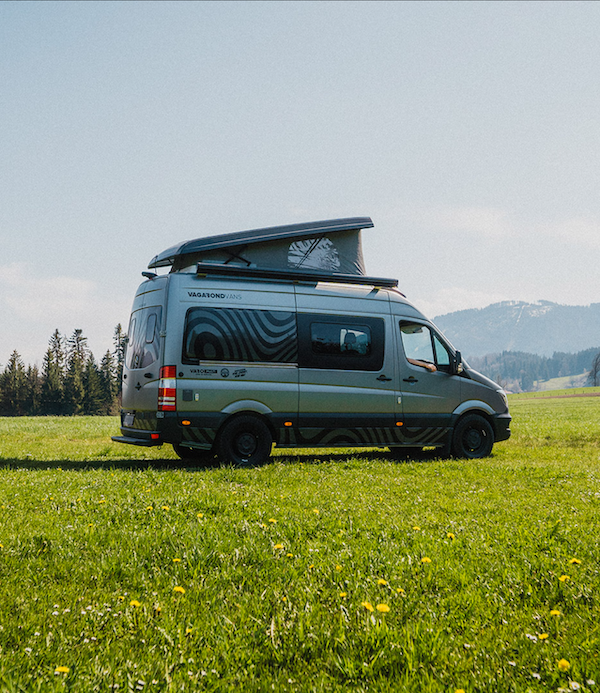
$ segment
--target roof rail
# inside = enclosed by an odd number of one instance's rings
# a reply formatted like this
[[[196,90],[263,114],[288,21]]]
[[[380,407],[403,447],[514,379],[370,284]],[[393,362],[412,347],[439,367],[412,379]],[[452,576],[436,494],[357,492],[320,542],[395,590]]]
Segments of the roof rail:
[[[311,270],[258,268],[259,267],[245,267],[205,262],[199,262],[197,266],[197,274],[207,275],[212,274],[230,276],[241,278],[273,279],[280,281],[298,281],[335,283],[372,286],[387,288],[396,288],[399,281],[395,279],[327,272]]]

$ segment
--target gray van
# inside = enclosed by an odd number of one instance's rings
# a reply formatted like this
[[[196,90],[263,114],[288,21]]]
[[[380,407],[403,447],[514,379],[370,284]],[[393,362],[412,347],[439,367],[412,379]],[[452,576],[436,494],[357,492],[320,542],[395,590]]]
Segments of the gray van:
[[[124,364],[121,433],[114,441],[144,446],[171,444],[180,457],[207,461],[214,458],[237,465],[258,465],[268,460],[273,444],[285,448],[386,447],[406,455],[426,448],[437,448],[440,454],[479,459],[490,454],[494,443],[510,437],[510,418],[506,395],[497,384],[470,368],[440,331],[397,290],[397,280],[366,276],[362,255],[360,230],[374,226],[370,218],[363,217],[291,225],[202,238],[175,245],[154,258],[148,269],[171,268],[168,274],[147,273],[134,298]]]

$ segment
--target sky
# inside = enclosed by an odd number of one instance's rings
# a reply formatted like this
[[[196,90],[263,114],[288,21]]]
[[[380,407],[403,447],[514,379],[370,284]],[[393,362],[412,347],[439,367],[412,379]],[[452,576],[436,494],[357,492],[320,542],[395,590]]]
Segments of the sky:
[[[577,306],[600,302],[600,2],[370,2],[0,2],[0,322],[0,367],[16,349],[26,364],[40,364],[54,329],[67,336],[81,328],[98,361],[112,345],[114,327],[127,324],[134,293],[151,258],[181,240],[268,226],[351,216],[371,216],[376,226],[362,234],[367,273],[398,278],[401,291],[429,316],[510,300],[549,301]]]

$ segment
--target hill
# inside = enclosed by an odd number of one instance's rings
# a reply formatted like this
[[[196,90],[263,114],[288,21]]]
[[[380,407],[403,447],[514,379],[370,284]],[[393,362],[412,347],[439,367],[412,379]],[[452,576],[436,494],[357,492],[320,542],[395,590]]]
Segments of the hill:
[[[568,306],[545,301],[530,303],[515,301],[505,301],[480,309],[472,309],[454,312],[436,317],[435,322],[453,344],[460,349],[467,359],[492,353],[500,353],[506,351],[525,352],[550,357],[556,352],[573,353],[592,348],[600,348],[600,302],[586,306]]]

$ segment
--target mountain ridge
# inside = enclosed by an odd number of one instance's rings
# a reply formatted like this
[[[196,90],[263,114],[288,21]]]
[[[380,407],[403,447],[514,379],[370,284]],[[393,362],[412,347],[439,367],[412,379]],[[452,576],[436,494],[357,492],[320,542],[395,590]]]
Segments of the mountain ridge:
[[[541,300],[534,303],[522,301],[504,301],[482,308],[466,309],[438,316],[433,320],[454,345],[468,358],[506,351],[525,352],[550,357],[556,352],[575,353],[586,349],[600,347],[600,302],[584,306],[572,306]]]

